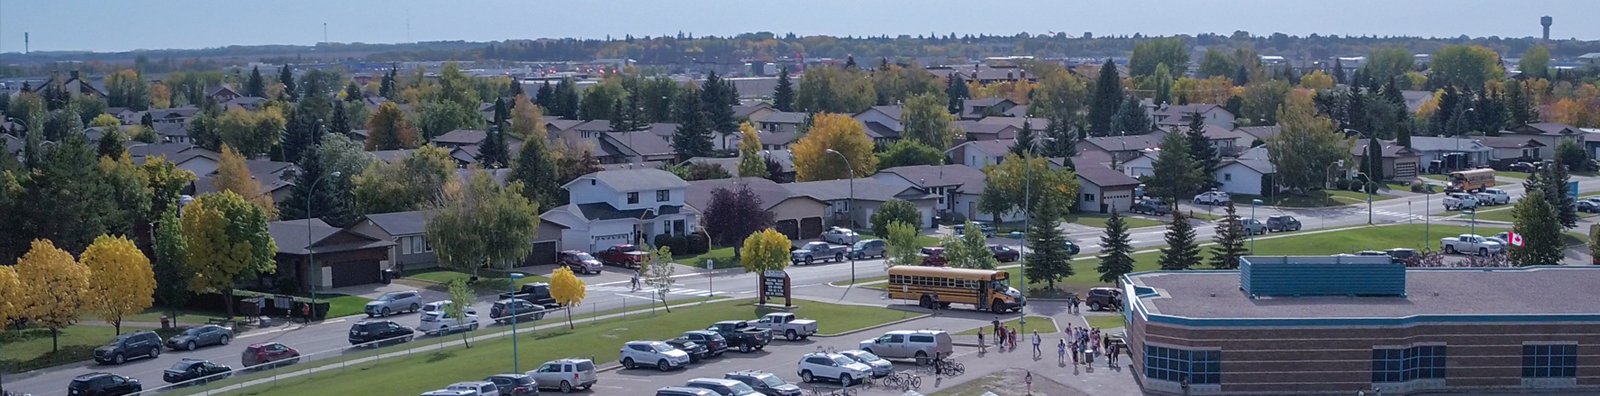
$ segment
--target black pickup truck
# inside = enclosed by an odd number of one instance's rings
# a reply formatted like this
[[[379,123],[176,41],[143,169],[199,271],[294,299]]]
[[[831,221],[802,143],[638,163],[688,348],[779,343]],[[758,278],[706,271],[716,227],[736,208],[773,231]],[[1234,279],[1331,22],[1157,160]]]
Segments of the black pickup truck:
[[[749,353],[753,351],[762,349],[772,341],[772,336],[769,330],[757,328],[751,325],[749,321],[740,320],[718,321],[706,330],[718,333],[727,340],[728,348],[736,348],[743,353]]]
[[[561,305],[557,303],[551,293],[548,283],[529,283],[523,285],[515,292],[508,292],[499,294],[499,299],[519,299],[527,301],[537,306],[549,309],[559,308]]]

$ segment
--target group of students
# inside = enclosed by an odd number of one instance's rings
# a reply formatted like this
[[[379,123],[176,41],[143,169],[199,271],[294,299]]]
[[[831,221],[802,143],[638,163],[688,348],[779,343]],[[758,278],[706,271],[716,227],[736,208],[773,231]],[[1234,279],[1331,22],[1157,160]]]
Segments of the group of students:
[[[1003,349],[1014,350],[1016,347],[1018,331],[1013,327],[1002,326],[997,317],[992,323],[992,332],[995,345]],[[978,342],[979,346],[986,349],[986,343],[983,331],[979,331],[978,336]],[[1035,348],[1037,354],[1038,345],[1038,341],[1035,340]],[[1037,335],[1035,331],[1035,339]]]
[[[1104,355],[1108,366],[1114,366],[1118,364],[1119,357],[1125,348],[1121,343],[1115,343],[1109,334],[1102,334],[1099,329],[1084,327],[1074,327],[1070,323],[1064,332],[1065,337],[1058,341],[1058,363],[1065,364],[1070,349],[1073,365],[1093,363],[1093,356]],[[995,345],[1006,350],[1015,350],[1018,333],[1015,328],[1003,326],[997,316],[992,322],[992,329]],[[1036,330],[1032,335],[1033,356],[1038,359],[1042,354],[1041,345],[1043,340]],[[978,335],[979,347],[986,349],[987,345],[984,332],[980,331]]]

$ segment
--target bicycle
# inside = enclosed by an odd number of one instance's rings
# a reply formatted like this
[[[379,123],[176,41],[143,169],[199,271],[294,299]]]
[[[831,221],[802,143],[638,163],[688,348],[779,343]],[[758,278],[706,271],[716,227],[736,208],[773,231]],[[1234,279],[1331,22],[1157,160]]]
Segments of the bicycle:
[[[903,391],[910,390],[920,389],[921,377],[909,372],[898,372],[885,377],[882,381],[884,387],[891,389]]]
[[[933,361],[932,368],[935,373],[941,373],[945,376],[956,376],[964,374],[964,365],[961,364],[952,360],[940,359]]]

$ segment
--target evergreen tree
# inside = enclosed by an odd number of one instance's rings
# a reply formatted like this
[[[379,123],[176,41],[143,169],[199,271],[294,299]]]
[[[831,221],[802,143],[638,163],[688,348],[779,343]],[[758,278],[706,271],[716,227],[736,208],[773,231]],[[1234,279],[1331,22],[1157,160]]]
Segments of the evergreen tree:
[[[508,144],[505,139],[505,133],[509,126],[507,119],[509,115],[504,99],[497,99],[494,105],[493,122],[486,131],[485,140],[480,149],[480,156],[479,160],[487,169],[496,169],[505,167],[511,164]]]
[[[1371,181],[1384,180],[1383,170],[1382,147],[1382,142],[1375,138],[1369,138],[1362,164],[1363,171]]]
[[[1109,57],[1102,66],[1094,86],[1094,91],[1089,103],[1088,120],[1089,132],[1091,136],[1108,136],[1117,132],[1113,128],[1113,120],[1123,105],[1124,97],[1121,80],[1114,63]]]
[[[1097,271],[1101,274],[1099,280],[1104,283],[1119,283],[1121,276],[1133,271],[1133,260],[1131,256],[1133,249],[1127,225],[1118,212],[1114,211],[1106,222],[1105,234],[1101,238],[1102,253]]]
[[[1160,248],[1161,254],[1159,261],[1162,270],[1185,270],[1199,265],[1201,261],[1201,250],[1197,243],[1195,230],[1181,210],[1173,210],[1172,215],[1172,221],[1165,236],[1166,247]]]
[[[1334,79],[1337,84],[1347,84],[1345,72],[1340,59],[1336,57],[1335,59],[1333,75]]]
[[[1209,138],[1204,135],[1205,131],[1204,118],[1200,113],[1191,113],[1185,136],[1188,144],[1189,154],[1197,168],[1199,172],[1198,181],[1204,184],[1208,184],[1215,180],[1215,169],[1220,162],[1221,158],[1217,150],[1212,144]]]
[[[333,181],[326,174],[321,158],[314,149],[307,150],[298,163],[300,169],[294,179],[295,183],[291,188],[289,199],[277,203],[280,216],[283,220],[290,220],[310,218],[322,218],[344,207],[337,197],[338,191],[331,185]],[[311,204],[310,212],[307,211],[308,196]]]
[[[856,69],[857,65],[853,55],[847,56],[847,61],[843,68],[848,69]]]
[[[1559,224],[1557,210],[1550,205],[1551,198],[1543,191],[1530,189],[1525,197],[1517,202],[1513,209],[1514,225],[1513,230],[1522,237],[1523,247],[1509,246],[1508,259],[1517,266],[1542,265],[1560,265],[1563,256],[1562,228]]]
[[[524,95],[526,94],[523,87],[521,81],[513,79],[511,83],[511,91],[509,96],[514,97]]]
[[[547,79],[539,88],[536,92],[532,102],[536,104],[541,108],[554,114],[555,98],[554,90]]]
[[[246,96],[257,97],[266,97],[266,88],[264,79],[260,72],[259,67],[257,66],[252,68],[252,71],[246,83],[244,93]]]
[[[552,115],[563,118],[570,119],[579,119],[579,95],[577,91],[576,83],[570,78],[564,78],[553,90],[553,97],[549,106],[547,107]]]
[[[379,95],[386,98],[393,98],[395,93],[396,83],[396,76],[397,72],[394,68],[390,68],[380,81]]]
[[[177,318],[177,310],[187,302],[190,296],[188,285],[192,273],[186,267],[186,242],[182,235],[180,223],[177,216],[177,207],[174,205],[163,211],[157,224],[154,237],[152,268],[156,282],[155,297],[167,309],[169,318]]]
[[[793,111],[795,97],[795,93],[788,66],[786,66],[781,69],[777,84],[773,94],[774,102],[774,108],[779,111],[786,112]]]
[[[1576,227],[1578,218],[1575,200],[1568,195],[1567,185],[1570,180],[1570,175],[1564,162],[1558,155],[1551,164],[1540,170],[1530,174],[1528,179],[1523,184],[1530,197],[1534,191],[1542,192],[1542,198],[1555,210],[1557,222],[1561,227],[1570,229]],[[1523,200],[1527,200],[1526,196]]]
[[[1044,135],[1053,138],[1044,145],[1044,156],[1058,158],[1070,158],[1075,156],[1074,144],[1078,141],[1079,132],[1057,118],[1052,117],[1047,119]],[[1072,168],[1073,164],[1069,159],[1063,162],[1067,168]]]
[[[959,72],[952,71],[947,81],[946,94],[948,102],[947,105],[947,111],[952,114],[959,114],[964,106],[964,101],[970,98],[970,93],[966,83]]]
[[[351,122],[346,110],[346,106],[342,105],[333,105],[333,112],[329,128],[329,132],[349,136],[352,131]],[[358,105],[364,106],[363,103]]]
[[[1250,81],[1250,75],[1249,70],[1246,65],[1239,65],[1233,76],[1232,81],[1235,86],[1242,86],[1247,85]]]
[[[733,89],[732,83],[721,78],[712,70],[708,75],[702,86],[700,94],[702,110],[707,118],[709,128],[714,132],[722,136],[722,147],[727,147],[727,141],[729,137],[738,132],[738,122],[732,107],[738,103],[737,94]]]
[[[284,136],[282,141],[276,148],[274,156],[277,160],[288,162],[298,162],[303,154],[309,151],[314,144],[315,134],[320,128],[319,122],[306,112],[297,110],[289,111],[286,118]]]
[[[1152,120],[1143,106],[1136,97],[1128,96],[1115,114],[1110,129],[1110,134],[1127,134],[1131,135],[1144,134],[1152,128]]]
[[[1042,205],[1032,216],[1026,236],[1028,252],[1026,258],[1025,274],[1027,278],[1034,281],[1042,280],[1047,281],[1050,289],[1054,289],[1056,281],[1075,275],[1070,252],[1066,248],[1068,241],[1059,228],[1061,221],[1061,209],[1064,205]]]
[[[1356,130],[1371,135],[1375,135],[1376,131],[1367,123],[1366,96],[1363,94],[1360,86],[1351,86],[1347,91],[1344,100],[1344,105],[1343,128]]]
[[[1171,133],[1164,138],[1159,146],[1160,154],[1152,164],[1152,180],[1147,185],[1147,190],[1152,196],[1160,197],[1173,204],[1197,192],[1204,184],[1198,163],[1190,155],[1191,150],[1188,145],[1188,139],[1185,134]]]
[[[1021,131],[1017,133],[1016,138],[1010,150],[1019,156],[1025,157],[1035,153],[1035,140],[1033,130],[1030,121],[1024,120]]]
[[[1518,126],[1538,121],[1539,117],[1537,109],[1529,98],[1525,87],[1517,80],[1508,80],[1505,84],[1505,100],[1508,113],[1508,121],[1510,125]]]
[[[1216,245],[1211,248],[1210,266],[1215,269],[1237,269],[1239,265],[1239,258],[1251,253],[1246,249],[1246,240],[1249,238],[1233,203],[1230,201],[1226,203],[1224,216],[1218,220],[1215,229],[1215,235],[1213,239]]]
[[[350,102],[360,101],[364,99],[364,95],[359,86],[358,87],[354,81],[350,81],[346,86],[344,90],[344,96],[343,101]]]
[[[693,91],[684,91],[685,105],[680,107],[677,117],[679,124],[672,137],[671,141],[681,160],[686,160],[690,158],[709,156],[714,149],[709,121],[707,116],[700,106],[693,104],[698,103],[698,95]]]
[[[98,148],[97,155],[101,157],[109,157],[113,159],[119,159],[126,150],[124,144],[125,139],[120,131],[112,127],[106,127],[107,130],[101,131],[102,135],[97,142]]]
[[[284,87],[282,94],[286,96],[291,101],[297,100],[297,94],[296,83],[293,74],[288,65],[285,65],[281,67],[279,75],[279,81]]]

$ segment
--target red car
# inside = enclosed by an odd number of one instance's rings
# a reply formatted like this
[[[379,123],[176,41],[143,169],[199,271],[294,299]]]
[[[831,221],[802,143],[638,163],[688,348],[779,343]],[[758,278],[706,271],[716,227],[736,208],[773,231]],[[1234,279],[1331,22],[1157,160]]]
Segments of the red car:
[[[616,245],[595,254],[601,263],[608,265],[621,266],[626,268],[635,269],[639,268],[644,260],[648,253],[641,251],[637,246],[630,244],[624,244],[620,245]]]
[[[274,367],[280,364],[293,364],[298,362],[300,355],[298,351],[281,343],[275,342],[252,344],[245,349],[241,357],[241,365],[246,369],[261,365],[267,365]]]
[[[1020,257],[1020,252],[1017,250],[1005,245],[996,244],[992,244],[988,246],[995,259],[1001,262],[1012,262],[1017,261]]]
[[[920,265],[925,266],[943,267],[947,265],[948,259],[943,256],[944,248],[942,247],[923,247],[921,251],[922,260]]]

